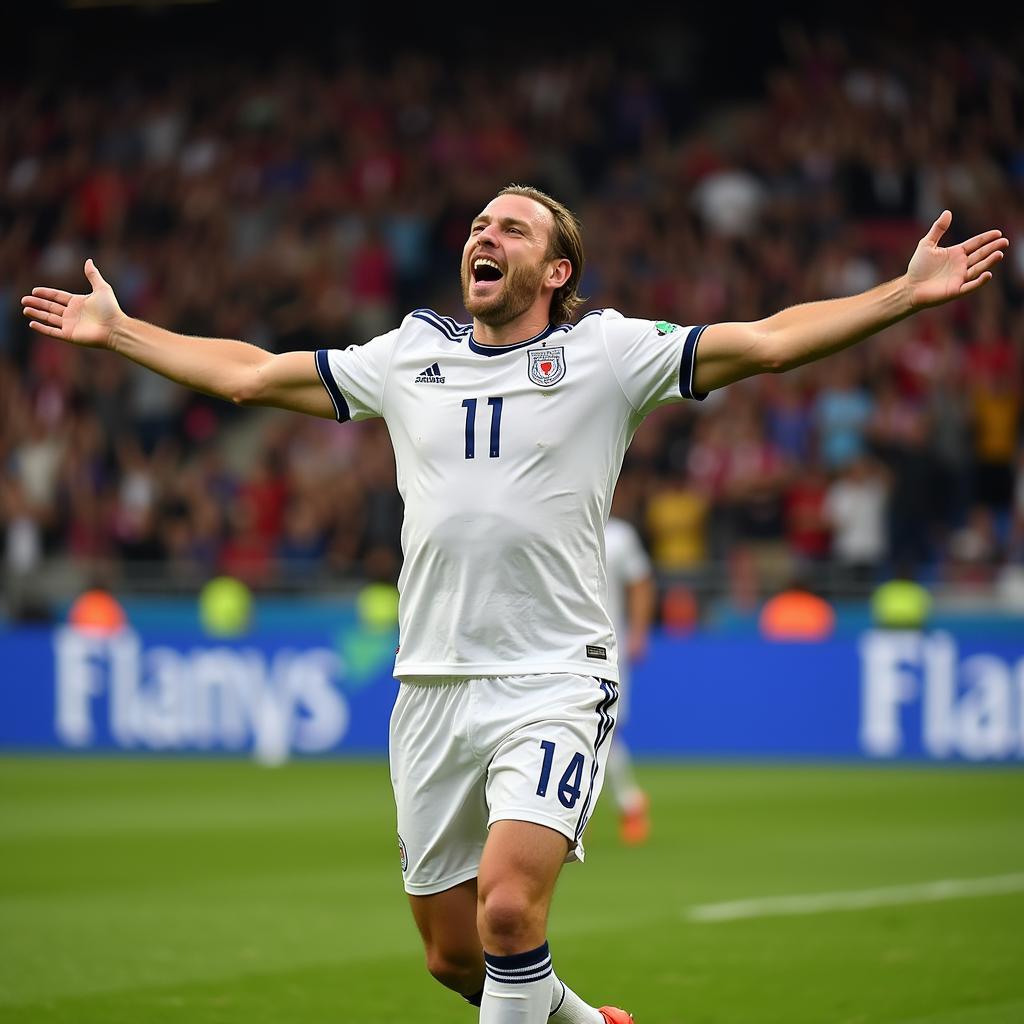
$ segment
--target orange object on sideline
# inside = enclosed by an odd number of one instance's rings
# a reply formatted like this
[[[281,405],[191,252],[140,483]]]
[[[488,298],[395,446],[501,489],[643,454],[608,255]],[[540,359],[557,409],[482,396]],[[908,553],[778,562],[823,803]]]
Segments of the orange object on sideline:
[[[688,635],[695,631],[699,617],[699,610],[696,598],[691,590],[683,584],[673,584],[665,591],[661,603],[661,621],[665,630],[674,635]]]
[[[649,813],[649,800],[646,794],[640,794],[633,805],[620,814],[620,839],[626,845],[632,846],[641,845],[648,840],[651,828]]]
[[[93,589],[82,593],[74,602],[69,610],[68,621],[75,628],[102,635],[113,633],[123,628],[127,622],[124,610],[117,600],[105,590]]]
[[[759,625],[762,635],[771,640],[794,641],[818,641],[826,639],[833,633],[835,625],[835,614],[831,606],[821,598],[804,590],[788,590],[774,596],[762,608],[759,619]]]

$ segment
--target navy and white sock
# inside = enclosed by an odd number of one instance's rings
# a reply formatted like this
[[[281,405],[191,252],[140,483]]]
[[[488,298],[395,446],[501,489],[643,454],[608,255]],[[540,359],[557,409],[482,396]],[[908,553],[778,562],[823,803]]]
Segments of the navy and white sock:
[[[604,1024],[604,1019],[598,1010],[585,1002],[554,974],[549,1013],[549,1018],[552,1024]]]
[[[479,1019],[482,1024],[545,1024],[551,1011],[553,975],[548,943],[533,950],[509,956],[500,956],[484,953],[486,975]]]

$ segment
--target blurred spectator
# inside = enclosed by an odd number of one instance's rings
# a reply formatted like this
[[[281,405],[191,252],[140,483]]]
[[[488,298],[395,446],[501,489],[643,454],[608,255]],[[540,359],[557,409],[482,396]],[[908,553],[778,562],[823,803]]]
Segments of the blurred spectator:
[[[728,453],[723,491],[723,498],[732,526],[730,566],[733,599],[741,606],[752,607],[763,590],[776,591],[792,576],[792,554],[785,540],[785,494],[790,470],[777,448],[766,438],[757,411],[735,400],[729,420]]]
[[[858,353],[843,353],[822,364],[820,371],[825,382],[818,396],[815,408],[815,416],[819,439],[819,449],[826,468],[830,470],[841,470],[864,453],[864,430],[873,410],[873,402],[868,394],[857,382],[855,363]]]
[[[1024,387],[1021,377],[1024,367],[1019,349],[1003,331],[994,315],[986,306],[976,327],[975,339],[968,350],[967,364],[974,463],[973,500],[994,515],[997,534],[1003,543],[1007,539],[1010,512],[1013,502],[1015,467],[1021,428],[1021,412]]]
[[[939,524],[940,505],[934,497],[938,490],[939,479],[928,444],[929,425],[924,408],[900,394],[890,373],[878,386],[875,408],[866,431],[875,455],[887,469],[891,483],[888,498],[888,555],[901,573],[913,575],[930,562]]]
[[[810,568],[802,563],[821,564],[829,557],[831,545],[831,529],[827,512],[829,481],[827,474],[815,463],[810,463],[792,478],[785,494],[785,511],[786,535],[790,549],[800,563],[804,571]]]
[[[312,495],[297,495],[286,510],[282,533],[276,549],[276,557],[281,561],[283,571],[302,577],[317,576],[322,560],[326,552],[327,531],[318,507]]]
[[[1014,491],[1013,517],[1012,522],[1009,549],[1009,557],[1020,565],[1024,567],[1024,445],[1022,445],[1017,458]]]
[[[974,506],[963,526],[953,534],[948,544],[949,562],[947,569],[947,579],[961,587],[989,587],[993,582],[999,548],[994,517],[989,509],[982,506]]]
[[[887,555],[887,539],[886,520],[889,485],[884,471],[864,455],[848,464],[826,493],[825,513],[832,530],[832,550],[835,569],[842,584],[852,589],[863,588],[875,579],[878,568]]]
[[[766,199],[764,186],[758,177],[746,169],[738,166],[725,166],[710,172],[693,191],[693,202],[706,226],[711,232],[728,237],[752,235],[757,227],[760,213]]]
[[[813,425],[813,416],[805,395],[806,386],[805,379],[798,372],[765,378],[767,385],[762,400],[765,404],[766,428],[770,442],[777,448],[783,457],[793,465],[803,465],[811,460],[814,446]]]
[[[688,477],[675,476],[661,479],[647,501],[645,523],[654,563],[661,572],[672,577],[683,576],[692,577],[702,568],[707,559],[706,520],[709,513],[709,500],[697,483]]]

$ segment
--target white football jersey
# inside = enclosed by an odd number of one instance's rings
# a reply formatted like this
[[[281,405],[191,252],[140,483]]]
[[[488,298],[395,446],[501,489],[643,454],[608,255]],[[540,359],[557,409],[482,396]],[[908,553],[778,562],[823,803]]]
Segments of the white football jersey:
[[[614,633],[606,608],[604,527],[625,450],[643,416],[662,404],[693,397],[694,358],[702,327],[682,328],[671,323],[625,318],[613,310],[594,311],[574,325],[551,326],[534,338],[504,347],[478,345],[469,326],[422,308],[406,316],[400,327],[361,346],[316,352],[316,365],[341,420],[384,417],[396,454],[398,487],[405,503],[396,678],[571,672],[618,680]]]

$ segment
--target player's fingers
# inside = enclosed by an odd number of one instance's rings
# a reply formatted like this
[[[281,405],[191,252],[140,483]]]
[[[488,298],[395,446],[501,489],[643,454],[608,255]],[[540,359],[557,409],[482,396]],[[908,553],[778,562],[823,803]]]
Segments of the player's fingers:
[[[58,289],[42,287],[37,287],[32,290],[33,296],[51,300],[67,305],[72,298],[72,294],[66,291]]]
[[[62,323],[62,318],[59,314],[42,310],[25,307],[22,312],[24,316],[28,317],[30,320],[45,323],[59,328]]]
[[[960,296],[966,295],[977,290],[993,278],[991,272],[986,271],[980,275],[977,279],[965,282],[960,289]]]
[[[32,296],[24,296],[22,299],[22,305],[26,308],[61,314],[67,306],[52,301],[38,298]]]
[[[952,213],[948,210],[944,210],[933,224],[929,232],[925,237],[927,241],[933,244],[937,244],[948,229],[952,221]]]
[[[1003,252],[1000,250],[995,250],[988,257],[969,267],[967,274],[968,280],[976,279],[994,267],[1003,257]]]
[[[62,332],[57,328],[44,324],[37,320],[32,320],[29,324],[30,328],[42,334],[57,338],[63,338]]]
[[[984,248],[1002,243],[1002,247],[1009,246],[1009,240],[1003,237],[1000,230],[994,229],[977,235],[963,243],[963,247],[965,252],[970,255]]]

